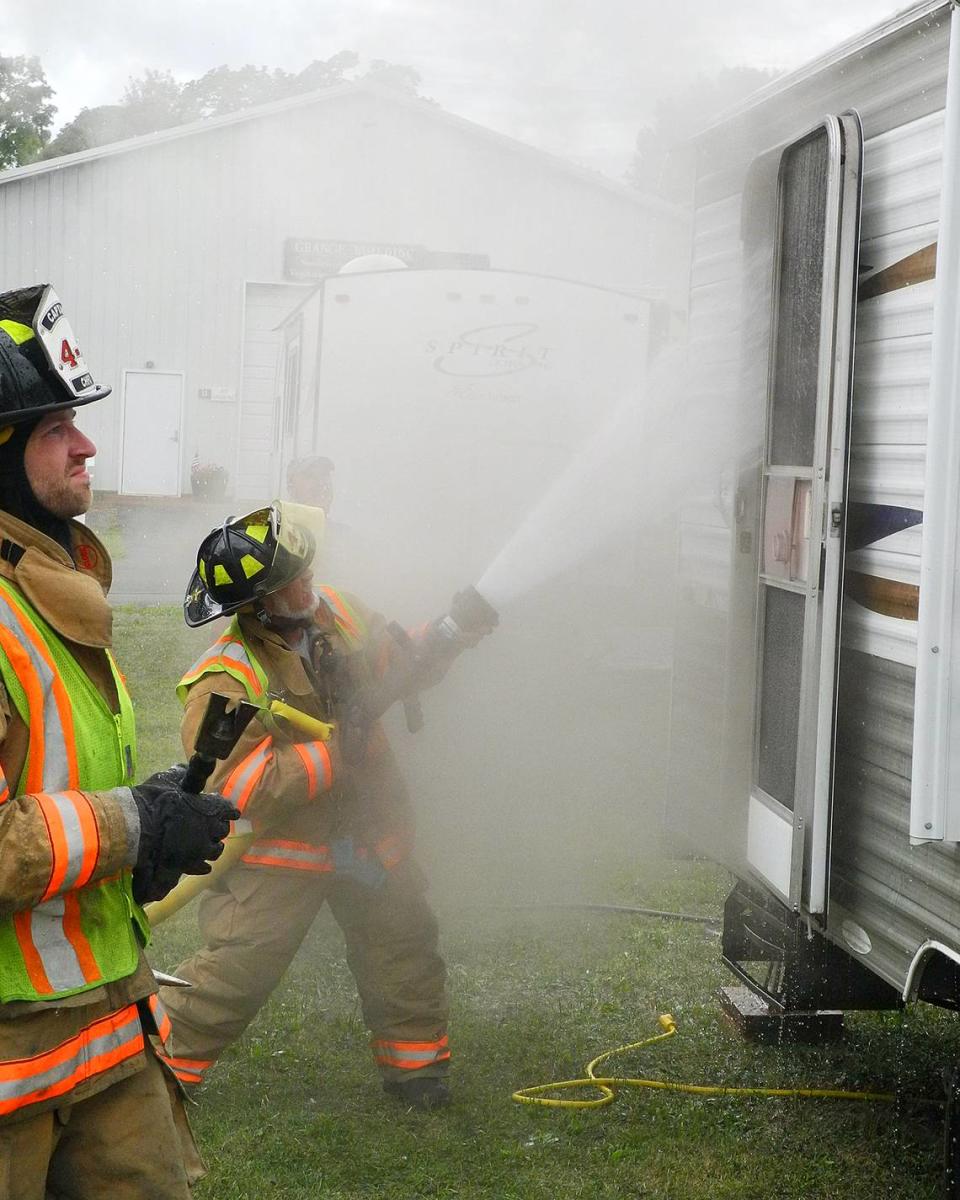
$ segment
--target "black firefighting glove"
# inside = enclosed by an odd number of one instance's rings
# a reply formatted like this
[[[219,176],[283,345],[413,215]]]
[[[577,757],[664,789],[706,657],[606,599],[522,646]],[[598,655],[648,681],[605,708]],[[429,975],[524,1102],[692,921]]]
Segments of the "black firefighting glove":
[[[138,904],[162,899],[183,874],[206,875],[223,850],[223,840],[229,832],[230,821],[240,817],[240,812],[222,796],[212,793],[196,795],[184,791],[181,786],[186,768],[178,765],[156,774],[131,789],[140,819],[140,837],[137,861],[133,870],[133,895]]]

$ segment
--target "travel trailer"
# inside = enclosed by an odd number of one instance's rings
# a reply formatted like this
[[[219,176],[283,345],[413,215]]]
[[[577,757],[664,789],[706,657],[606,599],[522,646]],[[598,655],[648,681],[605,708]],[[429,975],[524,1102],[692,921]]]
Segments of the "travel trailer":
[[[960,588],[957,575],[960,502],[960,16],[954,3],[923,3],[767,87],[696,139],[688,332],[691,376],[682,417],[688,452],[701,488],[683,504],[671,727],[670,823],[688,838],[696,830],[740,879],[725,908],[724,959],[774,1013],[896,1006],[916,999],[960,1009]],[[948,1122],[955,1121],[956,1095],[949,1097]]]

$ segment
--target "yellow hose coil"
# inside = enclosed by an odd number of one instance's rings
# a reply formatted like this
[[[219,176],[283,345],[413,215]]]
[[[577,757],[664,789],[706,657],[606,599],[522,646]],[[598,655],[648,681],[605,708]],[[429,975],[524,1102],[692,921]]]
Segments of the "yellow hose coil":
[[[598,1055],[586,1065],[584,1078],[554,1082],[521,1089],[512,1093],[512,1100],[518,1103],[558,1108],[602,1108],[614,1103],[618,1088],[628,1087],[666,1090],[698,1095],[716,1096],[731,1095],[746,1096],[829,1098],[892,1103],[895,1094],[848,1091],[835,1089],[759,1088],[691,1084],[644,1078],[598,1077],[595,1073],[596,1066],[610,1057],[645,1047],[674,1036],[678,1032],[674,1019],[670,1014],[662,1014],[657,1020],[664,1032],[634,1043],[622,1045]],[[598,1098],[579,1100],[546,1097],[548,1093],[579,1088],[592,1088],[600,1093]]]

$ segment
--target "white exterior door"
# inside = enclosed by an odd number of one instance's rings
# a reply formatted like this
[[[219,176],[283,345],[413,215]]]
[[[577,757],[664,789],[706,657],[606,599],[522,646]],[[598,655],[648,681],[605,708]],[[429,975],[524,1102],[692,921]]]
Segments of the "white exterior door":
[[[124,371],[123,424],[120,483],[119,492],[126,495],[180,496],[181,437],[184,376],[178,372],[151,371]]]
[[[298,285],[248,283],[246,287],[243,340],[242,385],[237,446],[236,495],[239,500],[265,504],[274,498],[282,483],[279,472],[284,423],[283,397],[280,391],[285,370],[285,335],[281,326],[292,310],[313,289]]]

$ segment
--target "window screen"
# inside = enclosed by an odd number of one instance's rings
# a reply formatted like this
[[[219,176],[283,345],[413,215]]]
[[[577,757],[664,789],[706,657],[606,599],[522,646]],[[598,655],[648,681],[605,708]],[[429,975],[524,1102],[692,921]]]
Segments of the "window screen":
[[[820,129],[785,152],[781,165],[780,184],[781,215],[777,317],[774,340],[774,363],[769,458],[772,465],[809,466],[813,463],[817,399],[824,264],[824,229],[826,214],[829,149],[826,130]]]

